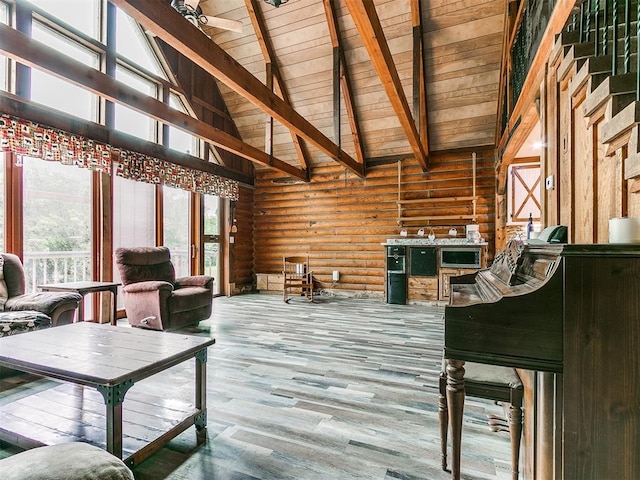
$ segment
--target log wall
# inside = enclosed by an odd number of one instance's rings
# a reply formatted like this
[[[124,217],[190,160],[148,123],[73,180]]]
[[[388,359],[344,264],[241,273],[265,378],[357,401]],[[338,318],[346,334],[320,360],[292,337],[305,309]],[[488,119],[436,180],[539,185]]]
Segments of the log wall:
[[[368,167],[366,178],[360,179],[333,162],[314,166],[314,175],[310,183],[296,181],[269,170],[258,170],[254,195],[254,249],[256,273],[276,273],[282,270],[282,257],[288,255],[309,255],[317,286],[338,294],[384,296],[385,249],[382,245],[388,238],[398,237],[401,228],[398,224],[398,166],[395,162]],[[423,173],[414,159],[402,161],[400,190],[403,199],[470,196],[472,192],[472,174],[471,152],[466,151],[432,157],[428,173]],[[477,205],[481,233],[493,246],[495,182],[493,172],[495,160],[492,151],[477,152],[477,194],[480,198]],[[445,214],[449,212],[470,213],[470,201],[447,202],[446,206],[412,204],[412,215]],[[460,226],[471,222],[466,220],[441,222],[435,233],[440,237],[454,224]],[[415,234],[420,226],[429,228],[426,222],[415,222],[406,226],[410,236]],[[340,272],[340,282],[332,283],[332,273],[335,269]],[[463,236],[464,230],[459,228],[459,236]]]

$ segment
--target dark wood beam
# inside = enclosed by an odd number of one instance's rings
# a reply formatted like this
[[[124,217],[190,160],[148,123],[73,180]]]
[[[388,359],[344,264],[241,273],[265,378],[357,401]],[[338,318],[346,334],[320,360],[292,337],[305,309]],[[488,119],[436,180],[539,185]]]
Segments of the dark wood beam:
[[[258,0],[244,0],[258,41],[262,50],[265,61],[269,64],[271,73],[275,81],[275,86],[281,98],[287,103],[291,105],[288,89],[283,81],[276,57],[274,48],[266,26],[262,12],[258,4]],[[309,155],[303,139],[298,136],[295,132],[291,131],[292,140],[301,166],[307,173],[310,178]],[[275,91],[269,84],[270,91]],[[273,122],[268,123],[273,127]]]
[[[255,184],[253,178],[211,162],[206,162],[198,158],[122,132],[108,128],[102,125],[72,116],[51,108],[38,105],[25,99],[6,92],[0,92],[0,111],[8,115],[23,119],[80,136],[118,148],[165,160],[184,167],[198,170],[235,180],[243,184],[250,185]]]
[[[373,2],[357,0],[345,0],[357,29],[397,116],[417,160],[423,170],[427,170],[428,151],[424,147],[418,133],[398,74]]]
[[[413,102],[414,107],[413,110],[416,127],[422,140],[425,151],[429,151],[427,114],[426,89],[424,55],[424,41],[422,23],[422,15],[421,0],[411,0],[413,35],[413,93],[414,97]]]
[[[340,89],[345,101],[345,106],[349,122],[356,155],[358,162],[364,165],[364,150],[360,125],[353,96],[353,89],[348,66],[345,61],[343,52],[341,34],[338,23],[335,5],[335,0],[324,0],[324,6],[332,44],[332,47],[340,49]]]
[[[125,105],[161,122],[175,127],[251,161],[305,180],[307,176],[304,171],[281,160],[277,159],[231,135],[204,122],[185,114],[106,75],[48,47],[5,25],[0,24],[0,52],[13,59],[28,66],[42,70],[88,90],[111,101]]]
[[[276,95],[213,41],[209,39],[199,30],[187,22],[167,3],[154,0],[110,0],[147,29],[151,31],[179,52],[196,63],[210,74],[272,116],[285,126],[293,131],[327,155],[361,177],[365,176],[363,166],[359,164],[345,152],[340,149],[315,127],[297,112],[287,103]]]

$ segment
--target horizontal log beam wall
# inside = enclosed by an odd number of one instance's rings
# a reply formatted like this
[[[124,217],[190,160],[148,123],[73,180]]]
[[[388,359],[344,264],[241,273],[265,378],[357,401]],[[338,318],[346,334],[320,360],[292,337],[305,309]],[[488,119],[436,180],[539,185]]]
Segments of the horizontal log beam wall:
[[[400,229],[397,223],[398,171],[396,162],[367,168],[367,179],[361,179],[337,165],[325,163],[314,168],[314,182],[303,183],[263,169],[257,171],[254,199],[254,249],[256,273],[276,273],[282,270],[282,257],[286,255],[309,255],[314,278],[321,289],[342,290],[343,294],[368,292],[373,296],[382,296],[384,292],[385,253],[382,244],[389,238],[398,237]],[[402,165],[401,190],[404,198],[416,199],[432,197],[469,197],[472,190],[472,164],[470,151],[442,156],[433,156],[428,173],[423,173],[415,160],[405,160]],[[490,243],[491,253],[493,248],[495,198],[494,157],[490,152],[478,153],[476,191],[479,198],[477,208],[481,233]],[[471,201],[447,202],[446,207],[427,203],[418,212],[454,213],[469,211]],[[340,280],[336,284],[331,280],[334,269],[340,271]],[[417,232],[418,226],[410,227],[410,235]],[[436,230],[440,237],[443,230]]]
[[[253,252],[254,233],[253,210],[254,194],[253,189],[241,187],[239,199],[236,203],[235,208],[235,215],[237,229],[237,233],[229,233],[234,239],[234,243],[229,245],[229,277],[231,282],[235,284],[235,291],[230,293],[252,290],[255,283],[254,261]]]

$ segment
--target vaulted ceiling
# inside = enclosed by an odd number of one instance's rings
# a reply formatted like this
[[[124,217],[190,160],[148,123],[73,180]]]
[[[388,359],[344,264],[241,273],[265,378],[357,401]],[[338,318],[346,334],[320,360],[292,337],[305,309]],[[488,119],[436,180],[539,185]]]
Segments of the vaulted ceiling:
[[[216,74],[227,106],[244,142],[263,151],[272,148],[273,157],[302,171],[312,170],[317,162],[338,161],[357,174],[365,174],[362,165],[377,159],[414,157],[428,170],[429,155],[435,152],[494,145],[495,141],[506,0],[290,0],[277,8],[260,0],[201,0],[203,14],[240,21],[243,26],[241,33],[205,26],[201,27],[209,39],[177,14],[168,21],[184,22],[185,41],[198,40],[209,51],[218,45],[229,57],[212,56],[213,72],[218,68],[225,69],[230,57],[260,82],[260,86],[244,75],[232,75],[236,66],[231,67],[232,79]],[[136,0],[115,1],[131,13],[138,8]],[[174,47],[170,34],[156,28],[154,32]],[[292,110],[285,108],[261,86],[274,91]],[[275,117],[272,130],[268,126],[271,116]],[[193,58],[192,51],[188,48],[182,52]],[[422,70],[419,58],[421,48],[423,52]],[[201,65],[201,57],[193,59]]]

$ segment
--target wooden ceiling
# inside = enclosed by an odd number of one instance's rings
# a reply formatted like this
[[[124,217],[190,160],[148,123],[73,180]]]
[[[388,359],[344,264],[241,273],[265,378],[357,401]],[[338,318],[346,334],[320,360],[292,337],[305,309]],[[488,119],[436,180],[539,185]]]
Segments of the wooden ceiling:
[[[319,162],[340,161],[348,169],[362,176],[367,170],[360,165],[376,159],[414,157],[427,171],[429,154],[455,149],[495,145],[495,139],[503,39],[505,0],[291,0],[277,8],[259,0],[201,0],[203,14],[241,21],[244,29],[240,33],[204,26],[208,39],[195,29],[210,44],[215,43],[262,84],[270,86],[300,117],[285,112],[273,125],[273,135],[268,136],[269,108],[280,108],[266,92],[258,101],[246,93],[256,90],[251,80],[243,87],[244,78],[219,80],[219,84],[228,108],[244,142],[263,151],[273,145],[273,157],[306,172]],[[342,70],[339,112],[339,142],[336,135],[335,67],[339,62]],[[414,33],[420,32],[424,54],[424,72],[416,72]],[[427,126],[414,123],[416,108],[424,115],[426,107]],[[184,21],[184,32],[192,28],[186,20],[177,17],[177,21]],[[421,76],[426,96],[419,91]],[[418,9],[421,15],[412,15],[412,9]],[[339,46],[344,55],[335,56]],[[122,6],[137,2],[125,0]],[[166,34],[155,31],[164,40]],[[266,74],[269,66],[273,76]]]

